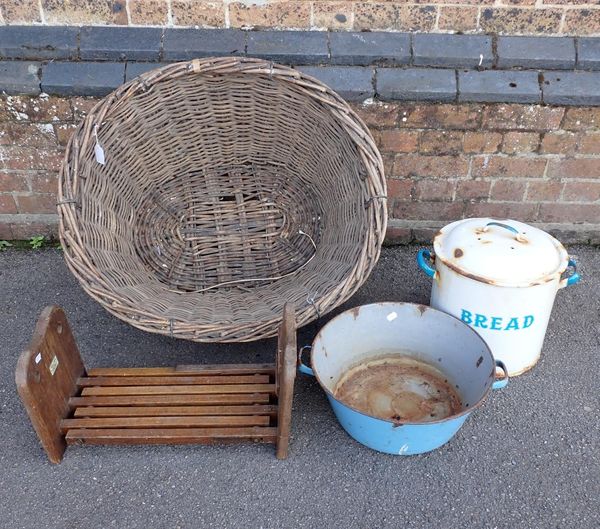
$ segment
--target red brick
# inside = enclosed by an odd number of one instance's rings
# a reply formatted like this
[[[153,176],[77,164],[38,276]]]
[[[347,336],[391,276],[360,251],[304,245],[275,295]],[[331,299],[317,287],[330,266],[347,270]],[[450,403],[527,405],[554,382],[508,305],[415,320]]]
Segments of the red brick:
[[[600,107],[577,107],[573,108],[567,108],[563,123],[563,128],[567,130],[587,130],[600,129]]]
[[[495,104],[484,107],[482,127],[488,129],[511,130],[528,130],[544,132],[550,130],[555,130],[559,128],[565,109],[561,107],[550,107],[535,105],[503,104]]]
[[[394,205],[392,212],[392,217],[397,218],[411,220],[425,220],[448,221],[456,220],[462,217],[464,204],[457,202],[399,202]]]
[[[537,158],[524,158],[500,156],[495,156],[477,156],[473,158],[472,167],[472,175],[475,177],[524,177],[529,178],[542,177],[546,164],[546,160]]]
[[[541,3],[546,5],[550,4],[559,5],[565,5],[569,6],[570,5],[593,4],[595,2],[592,0],[542,0],[542,2]]]
[[[591,35],[600,33],[600,10],[594,9],[571,9],[566,11],[565,15],[564,32],[566,33],[578,35]]]
[[[449,180],[436,179],[432,180],[419,180],[415,182],[415,198],[418,200],[425,201],[429,200],[434,201],[451,201],[456,184],[456,180]]]
[[[0,214],[13,214],[17,213],[15,202],[11,194],[0,194]]]
[[[71,121],[73,118],[72,110],[68,99],[57,97],[37,97],[31,101],[28,111],[31,121],[42,122]]]
[[[31,194],[27,195],[17,195],[16,199],[18,206],[19,213],[43,214],[46,213],[56,213],[56,196],[52,194]]]
[[[527,222],[536,220],[537,204],[518,202],[472,202],[465,204],[465,217],[488,217],[504,219],[512,219]]]
[[[496,180],[492,185],[490,197],[491,200],[510,201],[522,201],[525,193],[526,182],[522,182],[509,180]]]
[[[164,25],[167,23],[168,15],[168,6],[166,0],[129,0],[129,8],[132,24],[141,25]]]
[[[435,6],[409,6],[391,2],[381,3],[359,2],[354,4],[354,29],[359,31],[366,30],[388,30],[411,31],[432,31],[434,27],[437,14],[437,10]]]
[[[581,135],[579,142],[579,147],[578,151],[582,154],[600,154],[600,132],[586,132]]]
[[[417,149],[419,133],[415,131],[395,130],[383,130],[381,133],[381,147],[383,151],[406,153],[409,152],[415,152]]]
[[[411,242],[412,238],[411,229],[409,228],[398,227],[388,226],[385,235],[384,244],[388,245],[392,245],[407,244]]]
[[[479,128],[481,121],[481,105],[464,104],[460,105],[446,104],[413,104],[400,108],[398,126],[412,128],[453,129],[466,130]]]
[[[123,7],[121,3],[115,12],[111,1],[84,0],[71,0],[67,2],[60,0],[43,0],[41,2],[44,12],[46,23],[53,25],[91,25],[110,24],[118,21],[123,23]]]
[[[457,182],[456,193],[456,200],[464,199],[469,200],[478,200],[487,199],[489,195],[492,182],[480,180],[462,180]]]
[[[34,123],[23,123],[7,122],[5,123],[0,123],[0,145],[10,145],[32,147],[55,147],[57,142],[52,125],[48,124]]]
[[[23,174],[13,173],[9,173],[0,171],[0,192],[23,191],[27,191],[29,190],[25,176]]]
[[[412,196],[413,181],[409,179],[387,179],[387,194],[389,199],[402,200],[410,200]]]
[[[195,0],[173,0],[171,4],[173,24],[177,26],[190,26],[211,27],[224,27],[225,17],[225,9],[222,2],[199,2]]]
[[[56,194],[58,190],[58,174],[45,172],[46,173],[30,173],[28,177],[32,191],[39,193],[51,193]]]
[[[537,0],[500,0],[500,4],[508,6],[513,5],[535,5],[536,1]],[[549,3],[556,4],[561,3],[560,0],[556,1],[557,0],[553,0],[550,2],[545,2],[546,4]]]
[[[468,163],[465,158],[457,156],[425,156],[417,154],[410,154],[396,157],[394,168],[394,175],[406,177],[455,177],[466,176],[468,171]]]
[[[518,34],[554,34],[558,33],[563,12],[559,9],[548,9],[492,8],[486,8],[481,11],[479,22],[480,29],[487,33]]]
[[[242,27],[249,28],[310,28],[311,7],[309,2],[295,1],[288,1],[282,2],[274,2],[262,4],[244,4],[240,2],[229,3],[229,8],[230,26],[236,28]]]
[[[445,131],[447,130],[438,131],[428,130],[421,133],[419,152],[430,154],[459,154],[462,150],[463,133],[459,131]]]
[[[572,132],[560,131],[555,132],[549,132],[543,135],[540,149],[540,153],[545,154],[560,154],[571,155],[575,152],[578,143],[576,135]]]
[[[583,182],[571,181],[566,183],[563,192],[562,200],[566,202],[572,201],[575,202],[596,202],[600,200],[600,182]]]
[[[75,97],[71,99],[72,110],[73,112],[73,119],[77,122],[81,121],[92,109],[99,101],[99,99],[87,97]]]
[[[561,182],[553,181],[529,181],[527,189],[526,200],[530,202],[551,201],[557,201],[560,197],[563,185]]]
[[[71,107],[68,99],[57,97],[44,96],[35,97],[21,96],[5,96],[0,99],[0,117],[4,116],[4,119],[19,121],[52,122],[59,121],[71,121],[73,117]]]
[[[54,125],[55,134],[57,139],[58,144],[62,146],[66,146],[75,129],[78,127],[74,124],[61,124],[59,125]]]
[[[382,153],[383,162],[384,166],[384,171],[385,175],[389,177],[393,174],[393,167],[395,162],[395,158],[393,155]]]
[[[600,158],[579,158],[577,159],[568,159],[550,160],[548,167],[548,177],[565,178],[600,178]]]
[[[504,138],[502,147],[502,151],[509,154],[531,153],[537,151],[540,141],[540,136],[538,133],[526,132],[518,132],[512,131],[504,134]]]
[[[578,223],[600,223],[600,204],[580,204],[575,207],[571,204],[557,203],[543,203],[540,205],[539,220],[543,222]]]
[[[313,26],[319,28],[334,30],[348,29],[352,29],[353,21],[353,3],[345,1],[324,2],[320,1],[313,3]]]
[[[463,144],[463,149],[465,153],[494,153],[498,151],[502,138],[502,134],[493,132],[465,132]]]
[[[399,105],[394,103],[373,103],[371,104],[356,104],[352,105],[353,109],[364,122],[370,127],[382,127],[395,125],[398,117]]]
[[[44,170],[59,171],[64,156],[63,152],[58,150],[40,149],[25,147],[24,148],[11,146],[2,148],[2,154],[3,158],[2,162],[4,169],[15,170]]]
[[[381,131],[377,129],[372,128],[371,130],[370,128],[370,132],[376,145],[379,147],[381,146]]]
[[[34,0],[4,0],[2,4],[2,15],[7,23],[14,24],[28,24],[40,22],[40,13],[38,1]]]
[[[460,31],[463,32],[473,31],[477,29],[477,24],[478,8],[469,8],[461,5],[459,6],[440,7],[440,13],[438,21],[438,26],[440,30],[450,30],[456,32]]]

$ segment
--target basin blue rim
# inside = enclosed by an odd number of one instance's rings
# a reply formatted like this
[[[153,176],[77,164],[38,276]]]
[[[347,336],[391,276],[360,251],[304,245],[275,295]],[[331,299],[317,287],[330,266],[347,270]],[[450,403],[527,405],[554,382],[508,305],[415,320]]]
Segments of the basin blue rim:
[[[337,315],[321,328],[313,340],[311,352],[311,365],[314,375],[322,389],[330,398],[351,410],[363,416],[389,423],[396,427],[403,426],[423,426],[444,423],[469,414],[482,405],[485,401],[492,389],[493,379],[489,386],[482,396],[475,404],[464,410],[445,418],[426,422],[410,422],[394,421],[367,414],[335,398],[332,392],[326,388],[312,362],[312,352],[314,349],[316,341],[320,338],[325,329],[341,317],[358,308],[374,306],[388,306],[409,305],[421,310],[421,309],[434,311],[439,313],[458,322],[465,327],[477,337],[483,344],[493,363],[495,364],[495,360],[490,348],[483,338],[473,329],[458,318],[442,311],[435,309],[427,305],[407,302],[376,302],[351,308]]]

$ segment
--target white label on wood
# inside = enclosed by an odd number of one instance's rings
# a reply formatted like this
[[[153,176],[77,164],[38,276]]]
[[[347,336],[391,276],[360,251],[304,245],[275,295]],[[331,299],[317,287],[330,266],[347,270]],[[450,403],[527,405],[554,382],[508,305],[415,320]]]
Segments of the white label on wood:
[[[59,362],[57,356],[55,355],[52,360],[49,366],[49,369],[52,376],[54,375],[59,364]]]
[[[41,352],[40,354],[39,351],[35,358],[35,363],[38,364],[41,362],[42,358]]]

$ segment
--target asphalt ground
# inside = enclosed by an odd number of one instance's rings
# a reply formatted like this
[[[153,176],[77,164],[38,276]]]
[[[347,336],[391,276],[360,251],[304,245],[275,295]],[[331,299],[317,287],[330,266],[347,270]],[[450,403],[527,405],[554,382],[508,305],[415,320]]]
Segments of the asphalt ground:
[[[46,304],[59,304],[65,309],[87,366],[168,366],[190,363],[273,361],[274,340],[251,344],[209,345],[196,344],[142,332],[114,318],[84,293],[67,269],[58,250],[0,252],[0,404],[0,527],[11,528],[267,528],[431,528],[592,529],[600,527],[600,250],[590,247],[573,247],[568,250],[578,259],[583,282],[558,292],[541,359],[533,371],[511,380],[507,388],[493,393],[484,406],[476,411],[453,439],[443,447],[426,455],[404,457],[379,454],[353,441],[338,424],[321,389],[311,377],[297,376],[289,460],[276,461],[272,445],[129,447],[69,447],[60,466],[49,464],[17,395],[14,382],[14,370],[18,355],[27,345],[39,313]],[[299,344],[310,343],[320,326],[342,309],[374,301],[395,300],[428,303],[430,281],[415,265],[416,247],[386,248],[370,279],[346,305],[299,331]]]

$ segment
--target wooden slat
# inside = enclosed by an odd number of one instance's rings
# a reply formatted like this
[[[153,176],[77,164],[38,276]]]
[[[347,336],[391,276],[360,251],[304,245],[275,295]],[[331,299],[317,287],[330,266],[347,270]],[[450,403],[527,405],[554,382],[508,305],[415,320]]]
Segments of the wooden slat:
[[[99,445],[132,444],[209,444],[235,441],[252,440],[259,442],[265,442],[274,443],[276,439],[277,429],[273,427],[250,427],[248,428],[206,428],[132,429],[73,429],[68,431],[66,435],[67,444],[95,444]]]
[[[126,386],[104,387],[89,387],[83,389],[81,395],[86,396],[97,395],[97,396],[120,395],[151,395],[198,394],[220,394],[243,393],[275,393],[275,384],[235,384],[233,385],[193,385],[171,386]]]
[[[240,404],[264,404],[268,403],[270,399],[270,395],[266,393],[249,393],[247,394],[230,394],[162,395],[126,396],[97,396],[73,397],[69,399],[69,406],[72,408],[80,406],[150,406],[173,405],[202,405],[206,404],[215,405]]]
[[[276,367],[272,364],[218,364],[216,365],[182,365],[174,367],[132,368],[93,368],[87,371],[89,376],[174,376],[179,375],[184,376],[192,374],[197,375],[233,375],[258,374],[264,374],[273,375]]]
[[[219,406],[128,406],[106,407],[89,406],[76,408],[74,412],[74,417],[136,417],[151,416],[155,417],[164,416],[203,416],[212,415],[217,416],[240,415],[263,415],[276,416],[277,412],[277,406],[273,405],[257,405]]]
[[[274,364],[219,364],[215,365],[179,365],[175,367],[175,372],[183,374],[190,374],[192,373],[197,375],[206,374],[240,374],[253,373],[274,375],[276,370]]]
[[[269,375],[251,374],[253,375],[235,375],[229,376],[225,375],[205,376],[153,376],[149,377],[143,376],[106,376],[80,377],[77,383],[80,387],[105,386],[125,386],[170,385],[218,385],[241,384],[264,384],[269,383]]]
[[[268,426],[270,421],[269,416],[205,416],[163,417],[117,417],[62,419],[60,426],[62,431],[66,433],[69,429],[88,428],[177,428],[200,427],[230,427],[253,426]]]

